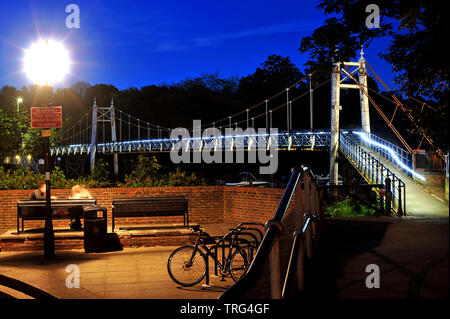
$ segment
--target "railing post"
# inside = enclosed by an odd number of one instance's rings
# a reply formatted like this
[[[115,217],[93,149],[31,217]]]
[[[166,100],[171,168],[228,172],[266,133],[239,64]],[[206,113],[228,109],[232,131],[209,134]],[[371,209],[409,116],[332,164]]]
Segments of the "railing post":
[[[305,254],[304,243],[304,238],[302,238],[300,243],[299,252],[297,263],[297,287],[300,292],[304,292],[305,288],[305,280],[304,269],[305,271],[304,264],[304,258]],[[301,236],[303,235],[298,235]]]
[[[304,169],[300,176],[296,187],[295,198],[296,202],[295,203],[296,214],[295,219],[295,227],[296,231],[300,232],[303,222],[303,216],[305,208],[304,206],[307,199],[304,195],[304,190],[302,190],[302,180],[305,181],[303,185],[306,185],[306,179],[305,174],[306,176]],[[303,261],[304,255],[301,251],[302,251],[302,242],[299,246],[299,250],[298,261],[296,265],[297,281],[297,287],[301,292],[304,288],[303,279],[304,266],[303,268]],[[300,233],[298,236],[302,236]]]
[[[397,215],[401,217],[402,215],[403,217],[402,200],[402,193],[401,189],[402,185],[401,186],[399,181],[398,186],[399,184],[398,189],[398,208]]]
[[[391,187],[391,180],[388,176],[385,180],[385,200],[386,214],[390,214],[391,212],[391,207],[392,201],[391,203],[392,198]]]
[[[280,266],[279,243],[278,235],[275,240],[271,250],[269,259],[270,265],[270,271],[271,293],[271,299],[281,299],[282,286],[281,285],[281,270]]]
[[[306,241],[306,248],[308,260],[313,258],[313,252],[312,233],[312,225],[308,225],[305,235]],[[312,218],[311,216],[309,222],[312,223]]]
[[[305,201],[305,205],[303,205],[304,211],[303,213],[310,213],[311,211],[311,180],[310,175],[308,170],[304,175],[304,188],[305,194],[304,195]]]
[[[296,230],[300,230],[303,222],[303,214],[304,208],[303,206],[304,202],[303,193],[301,185],[302,181],[302,177],[304,180],[304,174],[302,173],[299,178],[298,185],[297,183],[295,194],[295,207],[294,205],[295,213],[295,228]]]

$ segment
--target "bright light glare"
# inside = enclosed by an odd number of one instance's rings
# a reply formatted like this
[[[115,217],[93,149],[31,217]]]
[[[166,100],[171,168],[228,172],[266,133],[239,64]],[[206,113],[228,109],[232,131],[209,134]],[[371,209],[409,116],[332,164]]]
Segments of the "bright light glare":
[[[17,98],[18,103],[22,103],[23,101],[23,99],[19,97],[18,100]]]
[[[25,53],[24,66],[24,70],[28,76],[35,84],[44,85],[50,83],[54,83],[61,80],[65,74],[69,72],[70,61],[68,52],[61,43],[50,40],[39,40],[38,42],[33,44]]]
[[[367,137],[366,133],[360,132],[355,131],[354,133],[360,136],[362,139],[371,144],[379,147],[384,149],[390,153],[392,158],[396,161],[398,165],[418,178],[423,181],[426,181],[425,177],[417,173],[402,162],[394,151],[390,148],[386,146],[374,141],[368,137]]]

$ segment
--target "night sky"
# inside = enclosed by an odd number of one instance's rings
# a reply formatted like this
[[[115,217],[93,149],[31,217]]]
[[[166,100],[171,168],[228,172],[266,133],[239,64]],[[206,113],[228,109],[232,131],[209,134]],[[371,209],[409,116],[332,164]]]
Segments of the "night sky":
[[[271,54],[287,56],[302,70],[309,56],[298,51],[301,38],[310,34],[316,28],[322,25],[324,17],[316,7],[318,1],[247,1],[183,1],[179,0],[165,1],[53,1],[17,0],[13,1],[2,1],[0,16],[0,86],[11,85],[18,88],[32,84],[22,71],[24,50],[39,38],[61,40],[69,51],[72,60],[71,73],[54,87],[67,87],[78,81],[85,81],[91,84],[104,83],[113,85],[120,89],[155,84],[177,82],[186,78],[216,72],[226,77],[234,75],[243,76],[250,74]],[[376,55],[385,49],[388,43],[384,38],[374,42],[366,52],[366,58],[388,84],[392,80],[391,68]],[[79,5],[81,16],[80,29],[68,29],[64,24],[69,13],[64,12],[70,2]]]

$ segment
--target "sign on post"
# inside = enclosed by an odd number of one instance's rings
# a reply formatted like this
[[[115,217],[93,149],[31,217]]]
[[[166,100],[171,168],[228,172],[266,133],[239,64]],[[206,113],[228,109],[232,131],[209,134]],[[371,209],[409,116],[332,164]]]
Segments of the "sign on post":
[[[56,106],[54,107],[31,107],[31,128],[40,128],[42,129],[47,128],[58,128],[62,127],[62,106]]]

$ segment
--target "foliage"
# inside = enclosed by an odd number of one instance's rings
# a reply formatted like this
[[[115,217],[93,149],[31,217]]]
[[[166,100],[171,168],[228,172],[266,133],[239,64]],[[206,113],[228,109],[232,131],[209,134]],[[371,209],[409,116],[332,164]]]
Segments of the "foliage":
[[[15,189],[19,190],[30,189],[34,189],[38,188],[41,183],[42,183],[43,177],[42,175],[36,175],[30,170],[25,171],[25,173],[22,169],[18,169],[12,170],[10,169],[5,171],[3,167],[0,167],[0,189],[3,190]]]
[[[196,186],[205,185],[206,181],[202,178],[198,177],[195,173],[188,174],[187,172],[183,171],[178,167],[177,167],[175,171],[176,172],[170,172],[168,175],[167,182],[167,186]]]
[[[326,16],[324,24],[313,31],[311,35],[302,38],[299,49],[303,53],[309,53],[310,59],[305,65],[323,80],[328,79],[332,61],[348,61],[353,59],[362,46],[368,48],[374,39],[384,38],[389,44],[379,56],[391,65],[396,75],[394,80],[402,92],[408,96],[418,99],[420,103],[408,103],[408,117],[404,114],[396,117],[397,125],[407,128],[404,132],[415,136],[417,144],[422,137],[422,130],[435,141],[435,146],[445,149],[449,147],[447,136],[449,77],[448,60],[445,53],[449,50],[448,31],[448,11],[445,6],[447,2],[436,0],[413,0],[409,1],[381,0],[376,3],[380,10],[380,28],[366,28],[366,19],[369,14],[365,10],[369,2],[361,0],[321,0],[318,6]],[[433,109],[423,108],[422,101],[432,105]],[[411,114],[415,120],[410,119]]]
[[[327,206],[325,210],[325,214],[334,217],[349,217],[368,216],[373,216],[376,212],[375,210],[368,207],[350,199],[347,198],[343,200],[335,202],[331,205]]]
[[[242,78],[239,83],[239,87],[237,93],[239,97],[252,103],[259,103],[264,98],[277,93],[283,90],[288,86],[300,80],[304,76],[301,72],[289,58],[276,55],[270,55],[265,62],[264,62],[258,67],[254,73]]]
[[[0,108],[0,141],[1,139],[0,148],[0,154],[5,154],[10,153],[13,151],[18,151],[20,147],[22,141],[22,137],[23,133],[26,128],[25,120],[23,114],[20,116],[17,115],[16,111],[12,112],[7,112]]]
[[[137,165],[130,174],[125,176],[123,186],[126,187],[136,187],[157,186],[161,186],[160,174],[159,173],[161,166],[157,161],[156,157],[154,156],[150,158],[143,155],[139,155]]]
[[[155,156],[151,157],[147,157],[143,155],[140,155],[136,166],[130,174],[125,176],[124,183],[118,184],[123,187],[141,187],[164,186],[194,186],[205,185],[206,183],[204,179],[200,178],[194,173],[189,174],[178,167],[176,168],[175,172],[170,172],[167,174],[162,173],[161,170],[162,166],[158,162]]]

